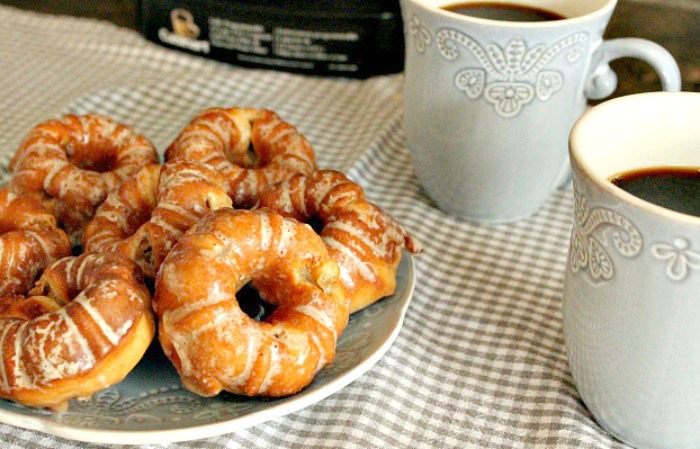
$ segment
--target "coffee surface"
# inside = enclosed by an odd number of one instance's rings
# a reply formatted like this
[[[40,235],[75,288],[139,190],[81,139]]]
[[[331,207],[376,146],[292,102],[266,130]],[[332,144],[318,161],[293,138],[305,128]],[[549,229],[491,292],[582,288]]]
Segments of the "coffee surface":
[[[638,197],[654,204],[676,211],[695,216],[700,216],[700,167],[653,167],[623,172],[610,178],[613,184]]]
[[[473,17],[495,20],[523,22],[539,22],[565,19],[565,17],[552,11],[536,7],[509,3],[487,2],[477,2],[475,3],[459,3],[443,6],[442,9],[456,13]]]

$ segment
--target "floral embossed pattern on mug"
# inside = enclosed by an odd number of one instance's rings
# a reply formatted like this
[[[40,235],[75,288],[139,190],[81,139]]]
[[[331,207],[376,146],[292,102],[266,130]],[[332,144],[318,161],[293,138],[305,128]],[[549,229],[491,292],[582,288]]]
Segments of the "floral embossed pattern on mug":
[[[457,88],[465,93],[468,98],[477,99],[483,94],[486,101],[494,105],[495,110],[503,117],[512,117],[518,114],[522,108],[536,98],[545,102],[555,93],[560,90],[564,82],[564,77],[561,71],[547,68],[548,63],[560,53],[568,50],[565,60],[570,63],[577,62],[586,50],[588,35],[582,32],[565,38],[548,47],[540,44],[529,45],[522,37],[513,38],[503,48],[493,42],[482,45],[470,36],[453,29],[443,29],[438,31],[436,40],[438,51],[446,60],[455,60],[458,55],[456,42],[474,54],[481,66],[461,69],[455,75],[454,83]]]
[[[577,194],[575,200],[575,222],[571,240],[569,263],[569,268],[573,274],[586,270],[594,281],[607,281],[613,278],[615,274],[614,264],[608,252],[608,243],[621,255],[627,258],[631,258],[639,254],[642,248],[643,240],[639,230],[628,220],[616,211],[603,207],[588,208],[588,199]]]
[[[616,77],[608,65],[609,60],[629,56],[644,59],[659,71],[663,89],[678,90],[681,82],[678,68],[671,55],[654,43],[640,39],[603,40],[603,34],[617,0],[538,0],[536,7],[557,15],[555,20],[517,20],[474,17],[461,9],[472,11],[477,1],[423,0],[401,0],[405,32],[404,121],[407,147],[411,151],[416,173],[426,192],[443,211],[471,221],[491,223],[511,222],[532,215],[549,197],[553,190],[570,182],[570,168],[567,156],[569,131],[586,108],[588,98],[604,98],[615,91]],[[533,7],[527,0],[510,0],[507,6],[520,11]]]
[[[700,166],[700,128],[700,94],[684,92],[657,92],[620,97],[593,107],[576,123],[571,134],[571,160],[573,168],[575,202],[573,227],[563,287],[563,328],[570,368],[580,396],[599,424],[619,439],[639,449],[681,448],[689,449],[700,448],[700,383],[700,320],[700,216],[672,209],[662,202],[654,202],[619,184],[620,173],[638,173],[651,167],[673,167],[677,170]],[[657,177],[646,191],[664,191]],[[697,197],[690,194],[688,201],[696,201]]]
[[[468,99],[476,100],[482,96],[503,117],[512,117],[518,114],[522,108],[536,98],[541,101],[546,101],[562,87],[564,80],[562,72],[547,67],[551,60],[561,53],[566,51],[565,62],[574,63],[586,53],[589,38],[587,33],[577,33],[562,39],[549,47],[541,44],[528,44],[523,37],[512,38],[505,46],[487,42],[482,45],[474,38],[455,29],[444,28],[435,32],[436,50],[447,60],[455,60],[459,54],[458,44],[471,53],[478,62],[475,66],[461,69],[455,73],[454,86],[465,94]],[[408,33],[414,38],[414,44],[418,52],[423,53],[433,42],[433,33],[423,26],[419,17],[415,15],[409,21]]]

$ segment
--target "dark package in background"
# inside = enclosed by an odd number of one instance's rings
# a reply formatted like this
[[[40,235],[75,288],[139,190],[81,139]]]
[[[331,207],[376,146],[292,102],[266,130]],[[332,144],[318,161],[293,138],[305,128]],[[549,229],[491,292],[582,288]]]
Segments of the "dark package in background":
[[[280,0],[276,1],[264,0],[140,0],[138,4],[140,30],[147,39],[168,47],[241,66],[282,70],[316,75],[364,78],[374,75],[400,72],[403,68],[403,36],[399,0]]]

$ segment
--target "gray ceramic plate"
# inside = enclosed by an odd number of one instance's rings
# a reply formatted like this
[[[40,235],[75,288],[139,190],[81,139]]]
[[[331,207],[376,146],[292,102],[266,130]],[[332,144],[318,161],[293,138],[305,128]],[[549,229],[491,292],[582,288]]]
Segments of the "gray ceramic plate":
[[[177,373],[155,343],[137,367],[119,384],[96,394],[87,401],[72,401],[67,412],[59,413],[37,410],[0,400],[0,422],[76,440],[120,444],[164,443],[204,438],[238,430],[297,411],[326,397],[341,389],[370,369],[390,347],[400,330],[414,288],[415,276],[412,257],[405,252],[397,274],[396,293],[351,316],[349,323],[338,342],[336,359],[333,364],[320,371],[310,386],[296,395],[280,399],[254,399],[225,394],[212,398],[203,398],[190,393],[181,386]]]

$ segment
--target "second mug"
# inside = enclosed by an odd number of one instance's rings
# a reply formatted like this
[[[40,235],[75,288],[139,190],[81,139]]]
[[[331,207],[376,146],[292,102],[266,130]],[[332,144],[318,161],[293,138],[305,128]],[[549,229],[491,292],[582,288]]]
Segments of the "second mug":
[[[680,72],[672,56],[660,46],[647,40],[628,38],[603,41],[602,37],[617,0],[512,0],[508,2],[488,2],[515,9],[516,17],[534,9],[543,9],[554,14],[539,21],[517,21],[520,17],[506,19],[475,17],[473,5],[485,2],[450,0],[402,0],[406,51],[404,97],[404,127],[408,148],[412,154],[417,175],[427,193],[441,209],[457,217],[479,222],[497,223],[513,221],[531,215],[544,203],[555,188],[569,179],[568,138],[572,126],[585,110],[588,99],[605,98],[616,89],[616,77],[607,64],[614,59],[630,56],[646,60],[659,73],[664,91],[680,90]]]

